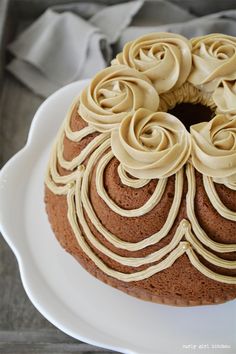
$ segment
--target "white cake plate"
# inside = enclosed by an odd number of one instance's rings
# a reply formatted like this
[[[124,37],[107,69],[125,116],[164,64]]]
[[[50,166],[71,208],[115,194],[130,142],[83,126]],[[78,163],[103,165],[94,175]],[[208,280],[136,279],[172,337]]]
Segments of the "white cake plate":
[[[0,228],[3,235],[15,254],[17,258],[24,287],[30,299],[37,309],[51,322],[57,327],[69,335],[80,340],[99,346],[112,349],[124,353],[154,354],[203,353],[236,353],[236,301],[220,305],[189,308],[177,308],[145,302],[131,297],[102,283],[89,274],[68,254],[62,249],[56,240],[50,228],[44,208],[44,176],[51,144],[72,100],[89,81],[81,81],[69,85],[59,90],[44,102],[35,115],[30,131],[27,145],[10,160],[0,172]]]

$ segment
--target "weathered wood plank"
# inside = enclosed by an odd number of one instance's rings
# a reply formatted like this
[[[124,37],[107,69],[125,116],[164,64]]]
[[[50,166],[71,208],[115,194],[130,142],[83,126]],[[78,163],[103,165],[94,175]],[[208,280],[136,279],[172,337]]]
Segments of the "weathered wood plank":
[[[25,343],[29,343],[34,344],[32,343],[49,344],[49,343],[56,344],[61,344],[65,343],[69,344],[74,343],[80,344],[83,343],[73,338],[68,336],[55,327],[47,329],[43,328],[37,330],[28,328],[24,330],[20,330],[14,331],[10,330],[6,331],[0,331],[0,344],[7,343],[16,343],[20,344]]]
[[[0,237],[0,331],[22,331],[26,329],[30,329],[37,331],[43,328],[46,330],[54,329],[53,325],[46,320],[34,307],[29,300],[23,288],[21,281],[17,263],[15,257],[2,237]],[[0,335],[0,343],[2,341]]]
[[[88,350],[84,351],[84,350],[77,347],[71,348],[71,346],[69,345],[62,346],[60,349],[57,345],[57,347],[53,348],[50,347],[37,345],[38,346],[32,345],[34,346],[28,345],[20,346],[16,345],[16,346],[9,344],[5,346],[1,346],[1,343],[0,346],[0,354],[53,354],[93,354],[97,353],[102,354],[108,353],[103,350],[98,351],[94,350],[92,346],[90,346],[90,350]]]
[[[199,16],[207,15],[208,14],[217,12],[230,9],[235,9],[236,7],[236,1],[234,0],[223,0],[225,1],[219,0],[189,0],[167,0],[169,1],[184,8],[189,10],[192,14]]]
[[[187,9],[192,13],[201,16],[211,13],[229,9],[235,8],[236,6],[235,0],[207,0],[209,1],[203,0],[166,0]],[[39,16],[47,7],[51,6],[65,3],[65,0],[40,0],[42,1],[34,0],[13,0],[14,6],[14,10],[22,17],[27,18],[31,18]],[[110,5],[127,1],[132,1],[130,0],[96,0],[96,2]],[[94,0],[87,0],[87,2],[94,2]],[[81,2],[85,0],[78,0],[76,1]],[[146,0],[149,1],[156,1],[154,0]]]
[[[8,354],[9,353],[40,353],[44,354],[49,353],[85,353],[87,354],[92,352],[95,353],[108,353],[112,351],[107,350],[78,341],[64,334],[57,329],[53,329],[49,330],[42,329],[37,331],[33,330],[17,331],[0,331],[0,353]]]
[[[69,354],[75,353],[80,354],[92,354],[97,353],[102,354],[109,353],[103,349],[84,344],[76,345],[78,344],[25,344],[11,343],[1,344],[0,342],[0,354],[14,354],[18,353],[23,354],[33,354],[31,353],[40,354]]]
[[[8,28],[7,24],[8,20],[9,6],[10,0],[1,0],[0,3],[0,89],[1,89],[3,82],[4,73],[5,59],[5,49],[7,38],[7,28]]]
[[[51,6],[65,4],[66,0],[40,0],[42,1],[34,0],[13,0],[14,4],[14,6],[13,11],[18,14],[21,18],[29,18],[31,19],[36,17],[43,13],[47,8]],[[97,2],[103,4],[107,4],[111,5],[120,2],[124,2],[128,0],[95,0],[97,1],[91,0],[87,0],[87,2]],[[75,2],[84,2],[84,0],[78,0]]]
[[[8,74],[6,78],[2,92],[2,95],[0,103],[0,125],[1,157],[2,163],[6,162],[9,158],[25,145],[27,139],[29,127],[35,112],[43,100],[38,96],[35,95],[19,82]]]

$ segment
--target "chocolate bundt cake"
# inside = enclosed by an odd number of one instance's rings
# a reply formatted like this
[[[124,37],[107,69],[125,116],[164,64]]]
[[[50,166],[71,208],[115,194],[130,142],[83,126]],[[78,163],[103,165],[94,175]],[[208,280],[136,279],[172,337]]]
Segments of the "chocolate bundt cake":
[[[105,283],[136,297],[158,303],[181,306],[189,306],[221,303],[236,298],[236,38],[220,34],[212,34],[188,40],[182,36],[170,33],[151,33],[126,44],[122,52],[112,61],[111,66],[99,72],[73,103],[55,141],[48,166],[45,183],[45,202],[49,220],[56,237],[64,249],[76,258],[87,271]]]

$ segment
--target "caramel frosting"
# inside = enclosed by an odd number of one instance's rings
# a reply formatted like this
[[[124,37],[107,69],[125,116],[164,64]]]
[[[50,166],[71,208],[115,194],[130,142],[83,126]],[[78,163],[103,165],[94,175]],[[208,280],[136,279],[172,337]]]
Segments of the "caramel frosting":
[[[177,34],[159,32],[161,33],[154,33],[148,34],[126,44],[122,52],[117,55],[116,59],[112,61],[112,65],[119,64],[124,64],[137,70],[144,73],[153,83],[159,94],[181,86],[186,80],[190,72],[192,63],[191,50],[191,43],[184,37]]]
[[[218,213],[227,220],[236,222],[236,212],[227,208],[220,199],[213,182],[221,183],[236,191],[236,83],[236,39],[230,36],[215,34],[193,39],[191,52],[191,42],[179,35],[164,33],[157,33],[144,36],[127,44],[114,61],[112,66],[98,73],[70,109],[53,146],[46,175],[45,183],[54,194],[66,196],[68,211],[67,217],[79,245],[91,261],[107,275],[125,282],[139,281],[147,278],[171,266],[180,257],[186,255],[193,266],[204,275],[216,281],[236,285],[236,277],[215,273],[201,262],[198,255],[209,263],[227,269],[236,269],[236,261],[227,260],[215,255],[212,251],[222,254],[236,251],[236,244],[224,244],[216,242],[209,237],[198,222],[194,209],[196,189],[195,168],[203,174],[203,185],[210,202]],[[169,177],[175,174],[175,187],[173,200],[162,229],[137,242],[128,242],[115,235],[102,224],[93,208],[89,195],[91,178],[95,172],[95,183],[97,192],[100,197],[113,212],[128,218],[141,217],[149,212],[162,201]],[[136,209],[126,210],[115,203],[107,193],[104,183],[104,172],[114,156],[119,160],[118,175],[123,184],[132,188],[142,188],[153,178],[159,179],[152,195],[143,205]],[[165,112],[182,102],[201,103],[220,113],[209,122],[204,122],[191,126],[189,134],[179,119]],[[180,221],[170,242],[159,250],[148,254],[144,257],[121,256],[95,237],[89,226],[88,219],[105,240],[116,248],[130,252],[144,249],[159,242],[168,235],[176,220],[184,193],[184,172],[187,178],[186,210],[187,218]],[[76,157],[69,161],[64,157],[64,138],[76,143],[95,132],[99,132]],[[146,266],[144,270],[124,273],[116,271],[107,266],[92,248],[90,244],[107,257],[123,265],[133,267]],[[72,131],[70,125],[73,110],[78,108],[79,114],[89,125],[78,131]],[[64,175],[59,175],[58,166],[62,167],[68,172]]]
[[[160,200],[165,189],[166,181],[160,179],[156,189],[151,197],[141,208],[127,212],[111,201],[105,192],[102,175],[104,169],[113,156],[111,150],[107,151],[111,145],[109,134],[100,134],[101,141],[97,148],[88,151],[89,158],[85,167],[78,159],[76,167],[74,160],[68,161],[64,160],[63,153],[59,156],[57,145],[64,134],[72,140],[77,142],[91,133],[87,126],[81,131],[80,136],[71,132],[68,120],[59,133],[55,144],[53,148],[47,172],[46,183],[53,193],[67,196],[68,212],[68,220],[80,247],[99,269],[108,275],[125,282],[138,281],[148,278],[164,269],[171,267],[176,260],[184,254],[188,256],[189,260],[194,267],[211,279],[225,283],[236,284],[235,277],[222,275],[212,271],[200,262],[197,253],[212,264],[228,269],[236,269],[236,261],[229,261],[212,254],[211,249],[220,253],[236,251],[236,244],[220,244],[210,239],[198,223],[194,210],[194,199],[196,190],[194,170],[192,164],[187,164],[188,193],[186,199],[187,215],[189,220],[181,220],[170,243],[159,250],[142,257],[129,257],[121,256],[105,247],[92,233],[84,216],[84,211],[94,226],[106,240],[118,248],[133,251],[145,248],[158,242],[166,236],[172,227],[178,213],[183,193],[183,167],[175,175],[175,190],[173,202],[164,225],[158,232],[136,243],[131,243],[120,239],[105,228],[95,214],[89,198],[89,185],[92,171],[98,161],[96,173],[96,184],[100,197],[116,212],[127,217],[141,216],[150,211]],[[144,270],[127,273],[118,272],[108,267],[87,244],[86,237],[93,246],[108,257],[123,265],[134,267],[142,265],[148,265]],[[235,220],[235,215],[221,203],[213,190],[210,181],[210,188],[205,184],[206,189],[212,203],[216,203],[215,207],[229,220]],[[59,160],[64,166],[66,161],[69,174],[65,176],[59,176],[56,165]],[[141,185],[148,181],[140,180]],[[55,167],[51,162],[56,161]],[[137,188],[137,179],[134,186]],[[157,264],[151,265],[157,260]]]
[[[182,123],[172,115],[164,112],[158,112],[154,113],[144,109],[138,109],[135,113],[128,116],[120,123],[120,128],[112,132],[111,146],[114,154],[121,163],[127,172],[133,176],[139,178],[164,178],[174,174],[185,164],[189,157],[191,148],[191,142],[189,134]]]
[[[232,252],[236,252],[236,244],[225,244],[219,243],[211,239],[206,233],[199,223],[197,217],[195,213],[194,203],[196,192],[196,184],[194,168],[189,162],[186,167],[186,173],[188,184],[188,191],[186,197],[186,206],[187,216],[191,224],[194,233],[199,241],[204,245],[210,249],[220,253]],[[208,186],[205,185],[207,194],[209,194]],[[213,207],[217,210],[216,204],[213,204]],[[227,209],[224,205],[225,213],[227,213]],[[236,221],[235,217],[233,221]],[[219,262],[217,265],[220,266]],[[206,259],[210,261],[210,259]],[[235,280],[236,283],[236,277]]]
[[[123,184],[130,187],[135,188],[140,188],[146,185],[150,182],[150,179],[137,179],[129,177],[125,170],[121,164],[119,164],[117,171],[120,179]]]
[[[195,168],[200,172],[205,175],[223,180],[232,183],[236,181],[236,116],[230,117],[221,114],[216,116],[209,122],[204,122],[191,126],[191,132],[193,144],[192,145],[192,162]]]
[[[212,109],[213,112],[216,108],[216,105],[212,98],[210,94],[206,92],[204,92],[200,90],[188,82],[185,82],[182,86],[172,91],[161,94],[160,97],[159,111],[165,111],[165,112],[172,109],[177,105],[183,103],[188,103],[197,104],[199,103]]]
[[[223,218],[234,221],[236,220],[236,212],[233,211],[229,209],[224,205],[219,197],[215,188],[214,183],[211,177],[203,175],[203,181],[205,189],[206,192],[208,197],[211,202],[211,203],[217,211]]]
[[[146,213],[153,209],[160,201],[163,196],[167,182],[167,178],[162,179],[158,182],[154,192],[146,204],[141,207],[137,209],[131,209],[127,210],[117,206],[107,193],[103,183],[104,177],[104,171],[108,164],[114,156],[111,150],[102,157],[97,166],[97,171],[96,188],[97,192],[109,207],[112,210],[116,213],[122,216],[141,216]]]
[[[212,92],[215,90],[222,80],[236,80],[236,38],[231,36],[215,33],[217,34],[210,34],[205,36],[193,38],[192,41],[192,57],[193,63],[191,72],[188,80],[194,85],[199,87],[205,91]]]
[[[99,72],[94,78],[89,85],[81,94],[80,98],[79,113],[84,120],[101,132],[109,131],[117,127],[122,120],[131,112],[135,112],[138,108],[142,107],[147,108],[153,111],[157,110],[159,103],[159,96],[149,79],[144,75],[136,70],[123,65],[116,65],[118,66],[109,67]]]
[[[227,114],[231,114],[236,115],[236,81],[227,81],[223,80],[221,86],[217,87],[212,96],[213,99],[217,107],[217,111],[221,113]]]

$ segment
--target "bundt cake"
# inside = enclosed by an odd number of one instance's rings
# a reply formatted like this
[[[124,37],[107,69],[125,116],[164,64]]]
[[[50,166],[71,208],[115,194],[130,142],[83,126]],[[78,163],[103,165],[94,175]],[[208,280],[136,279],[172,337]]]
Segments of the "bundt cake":
[[[187,40],[184,36],[171,33],[152,33],[127,43],[122,52],[118,54],[109,67],[99,72],[73,103],[53,145],[45,179],[45,203],[50,224],[60,244],[90,273],[102,281],[126,293],[144,300],[176,306],[189,306],[221,303],[236,298],[236,37],[219,34],[212,34]]]

